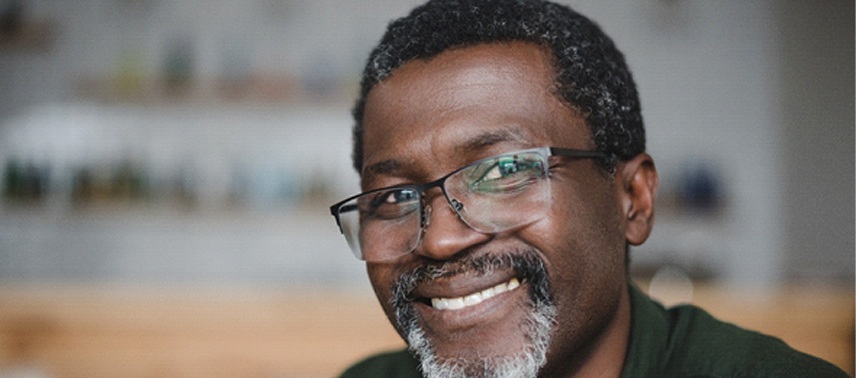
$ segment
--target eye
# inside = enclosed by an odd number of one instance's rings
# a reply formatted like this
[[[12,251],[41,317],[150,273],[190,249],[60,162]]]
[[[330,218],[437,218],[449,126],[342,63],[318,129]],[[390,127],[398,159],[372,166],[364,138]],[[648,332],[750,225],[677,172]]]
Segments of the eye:
[[[400,188],[381,191],[376,193],[367,199],[366,204],[362,209],[364,216],[381,219],[392,219],[402,217],[418,210],[420,201],[418,192],[411,188]]]
[[[384,204],[398,204],[412,201],[417,199],[416,191],[411,189],[403,189],[401,190],[393,190],[385,193],[384,200],[383,199]]]

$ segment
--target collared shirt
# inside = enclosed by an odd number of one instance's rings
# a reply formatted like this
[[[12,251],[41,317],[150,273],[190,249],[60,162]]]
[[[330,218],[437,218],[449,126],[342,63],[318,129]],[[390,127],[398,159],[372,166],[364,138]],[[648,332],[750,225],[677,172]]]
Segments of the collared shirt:
[[[709,377],[714,378],[737,377],[849,377],[846,373],[828,362],[792,349],[779,339],[741,328],[729,323],[719,321],[700,308],[690,305],[683,305],[666,309],[630,284],[632,322],[627,354],[625,358],[622,377]],[[372,356],[351,367],[341,377],[373,377],[420,378],[418,361],[406,350]]]

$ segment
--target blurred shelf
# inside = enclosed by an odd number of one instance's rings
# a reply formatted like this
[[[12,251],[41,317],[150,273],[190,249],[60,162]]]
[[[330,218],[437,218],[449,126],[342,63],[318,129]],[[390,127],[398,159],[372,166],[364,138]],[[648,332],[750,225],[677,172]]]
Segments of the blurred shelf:
[[[242,285],[294,288],[309,286],[342,287],[354,286],[365,281],[363,266],[352,256],[333,219],[324,208],[313,206],[266,211],[230,210],[206,210],[188,211],[166,208],[137,208],[131,211],[109,207],[63,212],[51,211],[5,211],[0,214],[0,262],[0,283],[64,282],[169,283],[187,283],[206,284],[227,283]]]
[[[112,76],[83,77],[78,79],[75,90],[80,98],[93,100],[103,104],[285,104],[301,104],[340,105],[348,109],[356,91],[356,80],[338,82],[323,88],[317,88],[306,83],[306,79],[298,76],[280,73],[251,73],[239,78],[233,78],[222,76],[193,76],[179,81],[171,80],[161,75],[139,72],[119,72]]]

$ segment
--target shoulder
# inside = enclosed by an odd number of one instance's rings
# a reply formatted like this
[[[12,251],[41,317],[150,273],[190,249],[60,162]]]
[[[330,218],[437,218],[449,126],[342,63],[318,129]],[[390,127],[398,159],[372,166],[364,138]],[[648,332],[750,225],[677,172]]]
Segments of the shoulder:
[[[676,376],[693,377],[802,377],[806,376],[819,377],[848,377],[845,373],[830,363],[791,348],[780,339],[745,329],[716,319],[698,307],[687,305],[673,308],[668,310],[672,338],[670,342],[670,361],[668,370]]]
[[[357,363],[346,370],[339,378],[374,377],[388,377],[405,378],[412,377],[416,378],[421,377],[417,361],[410,353],[405,350],[390,352],[374,355],[367,358]]]

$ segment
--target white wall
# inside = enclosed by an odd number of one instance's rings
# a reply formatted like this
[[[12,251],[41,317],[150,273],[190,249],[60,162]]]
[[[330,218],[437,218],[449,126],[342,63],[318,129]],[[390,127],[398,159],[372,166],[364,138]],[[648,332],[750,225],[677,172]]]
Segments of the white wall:
[[[781,96],[777,97],[778,114],[775,120],[785,132],[783,147],[784,173],[785,220],[786,266],[794,277],[841,277],[853,279],[854,255],[854,146],[854,46],[854,3],[850,1],[833,1],[813,3],[797,1],[788,1],[781,4],[777,13],[782,21],[778,38],[780,49],[778,73]]]

